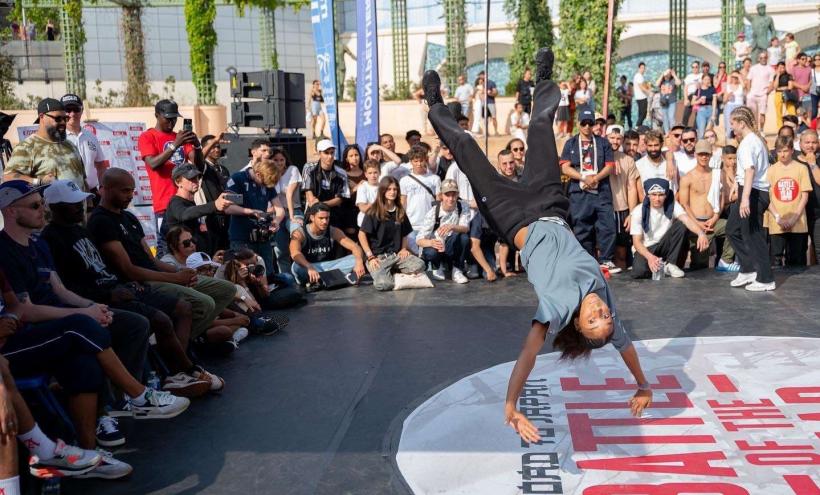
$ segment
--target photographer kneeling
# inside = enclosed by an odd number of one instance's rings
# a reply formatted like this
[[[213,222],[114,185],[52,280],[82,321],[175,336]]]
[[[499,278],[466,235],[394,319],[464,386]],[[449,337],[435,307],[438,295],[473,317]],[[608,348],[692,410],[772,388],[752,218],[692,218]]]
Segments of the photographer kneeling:
[[[275,187],[279,179],[278,172],[272,160],[264,158],[253,163],[252,167],[233,174],[227,184],[227,191],[241,196],[242,201],[237,201],[225,209],[225,213],[232,215],[229,228],[230,245],[232,250],[247,248],[258,254],[264,262],[266,274],[271,275],[275,266],[273,256],[273,236],[286,215],[277,195]]]
[[[323,203],[316,203],[307,210],[306,216],[307,226],[296,229],[291,235],[290,246],[290,256],[294,261],[291,269],[297,283],[315,285],[320,283],[320,272],[337,269],[347,274],[347,280],[354,285],[365,273],[363,252],[359,246],[345,235],[340,229],[330,226],[331,208]],[[332,259],[335,249],[336,242],[353,254],[338,259]],[[350,273],[355,274],[355,278],[351,277]]]

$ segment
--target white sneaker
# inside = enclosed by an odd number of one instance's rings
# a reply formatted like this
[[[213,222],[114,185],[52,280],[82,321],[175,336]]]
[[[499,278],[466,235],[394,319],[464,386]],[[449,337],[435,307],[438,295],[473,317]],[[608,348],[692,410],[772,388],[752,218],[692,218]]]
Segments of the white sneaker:
[[[745,287],[746,291],[759,292],[772,291],[776,289],[776,284],[774,281],[769,283],[763,283],[755,281]]]
[[[31,455],[29,461],[29,469],[31,474],[36,477],[45,479],[59,477],[75,477],[91,470],[101,462],[101,457],[97,451],[93,450],[87,450],[65,444],[62,440],[57,439],[53,458],[46,460],[41,460],[37,455]]]
[[[439,281],[444,281],[446,278],[445,274],[443,270],[444,269],[438,268],[440,269],[434,269],[432,272],[432,278]]]
[[[752,283],[756,280],[756,276],[757,276],[756,272],[752,272],[748,273],[739,273],[737,277],[730,283],[731,287],[741,287],[748,284]]]
[[[622,272],[622,269],[616,265],[611,261],[607,261],[602,263],[601,262],[601,267],[605,267],[611,275],[612,274],[617,274]]]
[[[469,282],[469,280],[461,270],[454,268],[452,271],[452,280],[456,283],[461,284],[465,284]]]
[[[102,460],[94,469],[83,474],[76,476],[76,478],[84,478],[117,479],[125,477],[131,474],[133,470],[132,466],[124,462],[118,460],[114,458],[112,453],[98,448],[97,451],[101,456]]]
[[[233,333],[232,337],[232,341],[236,344],[237,344],[246,338],[249,334],[249,333],[248,329],[244,327],[240,327]]]
[[[680,268],[675,265],[670,263],[666,263],[664,269],[664,273],[669,276],[673,278],[681,278],[685,277],[685,272]]]
[[[173,375],[169,375],[165,380],[162,387],[163,391],[168,392],[180,397],[186,397],[190,398],[199,397],[206,394],[210,389],[210,382],[196,378],[183,372]]]
[[[146,402],[142,405],[135,404],[133,400],[128,400],[128,405],[133,412],[135,419],[162,419],[173,418],[185,411],[190,404],[190,400],[184,397],[179,397],[165,391],[156,391],[149,388],[146,389],[145,398]]]
[[[223,390],[225,385],[225,381],[221,378],[214,374],[206,371],[200,367],[197,368],[200,370],[192,372],[192,376],[200,380],[210,383],[210,391],[215,392],[219,392]]]

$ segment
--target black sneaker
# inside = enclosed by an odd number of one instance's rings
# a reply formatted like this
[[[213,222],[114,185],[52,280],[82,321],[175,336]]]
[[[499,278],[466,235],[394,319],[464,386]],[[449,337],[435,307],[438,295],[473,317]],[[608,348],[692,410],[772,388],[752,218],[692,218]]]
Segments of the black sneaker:
[[[289,319],[287,316],[275,314],[267,314],[263,316],[252,318],[251,325],[252,325],[251,330],[255,333],[266,336],[274,335],[289,324]]]
[[[547,80],[551,80],[552,78],[554,62],[554,54],[550,48],[541,48],[536,55],[536,75],[537,81]]]
[[[422,85],[424,92],[424,96],[426,101],[429,106],[432,106],[437,103],[444,103],[440,92],[441,82],[439,75],[435,70],[429,70],[424,73],[422,81]]]
[[[98,419],[96,431],[96,440],[98,445],[105,447],[113,447],[120,446],[125,444],[125,437],[119,429],[117,418],[105,415]]]

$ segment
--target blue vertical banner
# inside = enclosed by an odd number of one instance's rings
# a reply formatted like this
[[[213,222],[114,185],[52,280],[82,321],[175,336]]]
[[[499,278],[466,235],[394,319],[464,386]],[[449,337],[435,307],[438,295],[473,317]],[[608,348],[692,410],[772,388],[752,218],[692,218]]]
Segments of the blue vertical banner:
[[[317,61],[327,117],[330,130],[330,137],[336,146],[337,158],[340,158],[342,150],[348,144],[338,124],[338,108],[336,76],[336,65],[333,8],[332,0],[311,0],[311,19],[313,30]]]
[[[368,143],[379,141],[379,115],[378,56],[376,6],[376,0],[357,0],[357,52],[356,105],[356,141],[363,153]]]

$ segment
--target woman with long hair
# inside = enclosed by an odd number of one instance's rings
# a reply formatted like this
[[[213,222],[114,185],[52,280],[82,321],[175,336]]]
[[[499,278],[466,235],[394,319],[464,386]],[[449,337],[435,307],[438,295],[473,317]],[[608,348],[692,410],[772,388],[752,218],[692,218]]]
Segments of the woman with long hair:
[[[363,169],[363,158],[361,150],[357,144],[350,144],[344,148],[342,155],[342,160],[341,165],[347,174],[348,181],[350,192],[350,198],[343,198],[341,206],[338,213],[342,216],[340,221],[341,229],[345,234],[354,238],[357,233],[357,221],[358,209],[355,204],[356,193],[360,183],[366,180]]]
[[[310,92],[310,104],[309,109],[311,137],[313,139],[321,139],[324,137],[323,133],[325,122],[325,113],[322,107],[324,101],[322,91],[321,82],[318,80],[313,80]]]
[[[473,138],[462,131],[443,102],[439,91],[440,79],[435,71],[425,73],[424,84],[430,119],[441,140],[449,146],[473,187],[483,219],[511,245],[521,250],[521,260],[538,297],[538,308],[532,320],[532,327],[510,378],[505,405],[505,419],[526,442],[537,442],[540,438],[537,429],[517,408],[518,398],[533,367],[538,353],[548,340],[566,360],[588,356],[592,350],[611,343],[619,350],[624,362],[638,383],[638,390],[630,401],[632,413],[638,416],[651,402],[651,390],[640,366],[638,356],[615,310],[613,296],[597,262],[578,242],[566,222],[569,204],[561,183],[559,161],[552,125],[556,109],[560,101],[560,88],[551,80],[554,54],[543,47],[536,56],[538,81],[536,85],[525,169],[521,181],[514,182],[499,175]]]
[[[668,134],[673,126],[676,124],[677,92],[677,88],[681,85],[681,81],[675,72],[673,68],[669,68],[657,79],[656,84],[660,90],[660,102],[663,114],[663,127],[664,133]]]
[[[274,243],[274,251],[279,274],[290,277],[290,265],[289,246],[290,233],[304,223],[304,211],[301,201],[300,190],[302,182],[301,173],[297,167],[293,165],[287,152],[281,148],[274,148],[271,153],[271,159],[279,177],[275,189],[285,210],[285,216],[282,224],[275,234]]]
[[[724,117],[725,133],[728,139],[731,130],[730,117],[733,110],[745,104],[745,84],[739,71],[733,71],[729,76],[727,81],[724,86],[722,96],[724,104]]]
[[[593,106],[592,107],[593,95],[591,89],[589,89],[587,81],[583,78],[579,78],[577,87],[574,94],[574,99],[577,111],[581,113],[584,109],[588,109],[592,110]]]
[[[395,284],[393,273],[415,274],[424,271],[425,263],[408,249],[408,236],[413,230],[400,199],[400,189],[398,180],[391,176],[386,176],[380,180],[376,199],[366,213],[358,234],[359,242],[366,256],[368,270],[372,277],[376,289],[382,291],[392,290]]]

